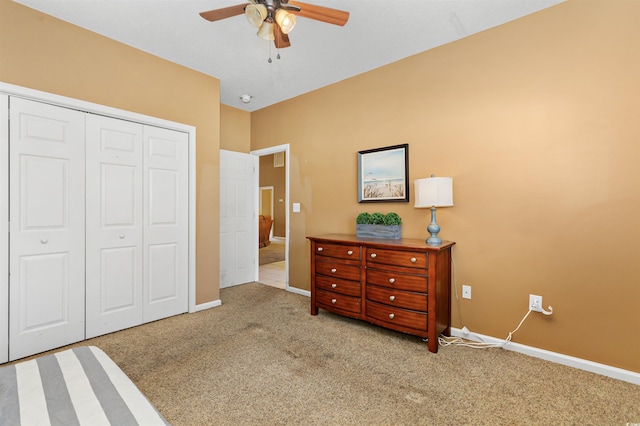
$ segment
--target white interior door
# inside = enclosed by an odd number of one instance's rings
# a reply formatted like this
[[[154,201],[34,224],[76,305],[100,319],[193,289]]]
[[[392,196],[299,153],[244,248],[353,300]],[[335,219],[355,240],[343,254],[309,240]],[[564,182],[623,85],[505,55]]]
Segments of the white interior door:
[[[9,142],[8,137],[8,122],[9,116],[8,107],[9,97],[0,93],[0,165],[3,165],[0,174],[0,211],[0,363],[8,362],[9,324],[8,318],[9,314],[8,308],[9,292],[9,269],[8,265],[9,257],[8,225],[9,221],[9,204],[4,202],[8,199],[9,168],[3,166],[8,163]]]
[[[258,223],[256,215],[257,188],[257,180],[258,156],[236,152],[221,150],[220,155],[221,172],[220,183],[220,288],[256,281],[258,243]]]
[[[143,191],[144,195],[143,214],[144,218],[143,291],[144,304],[143,311],[144,323],[186,312],[188,308],[188,220],[189,216],[188,199],[188,135],[182,132],[144,125],[143,133],[144,155],[143,159],[144,181]]]
[[[11,360],[83,340],[85,335],[84,311],[85,287],[84,231],[85,223],[84,135],[84,114],[77,111],[12,97],[10,101],[10,284],[10,311],[9,356]]]
[[[143,238],[142,191],[143,125],[136,123],[87,113],[86,120],[86,314],[86,337],[89,338],[141,324],[143,320],[143,263],[142,248]]]

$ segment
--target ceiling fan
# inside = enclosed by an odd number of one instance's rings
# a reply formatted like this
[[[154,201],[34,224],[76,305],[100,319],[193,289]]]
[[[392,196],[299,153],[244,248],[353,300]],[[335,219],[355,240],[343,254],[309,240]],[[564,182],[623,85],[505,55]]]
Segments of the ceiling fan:
[[[336,9],[304,3],[298,1],[280,0],[250,0],[250,2],[233,6],[201,12],[200,16],[209,21],[216,21],[239,15],[244,13],[250,23],[258,29],[257,36],[267,40],[272,40],[277,48],[289,47],[290,43],[288,35],[296,23],[296,16],[317,20],[323,22],[341,26],[345,25],[349,17],[349,12],[341,11]]]

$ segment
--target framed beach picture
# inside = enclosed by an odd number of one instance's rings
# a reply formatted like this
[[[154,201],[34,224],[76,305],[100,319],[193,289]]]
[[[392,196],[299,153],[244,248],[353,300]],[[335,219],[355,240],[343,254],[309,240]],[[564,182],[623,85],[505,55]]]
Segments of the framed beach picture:
[[[381,148],[366,150],[358,152],[358,202],[391,202],[396,201],[409,202],[408,179],[408,143]]]

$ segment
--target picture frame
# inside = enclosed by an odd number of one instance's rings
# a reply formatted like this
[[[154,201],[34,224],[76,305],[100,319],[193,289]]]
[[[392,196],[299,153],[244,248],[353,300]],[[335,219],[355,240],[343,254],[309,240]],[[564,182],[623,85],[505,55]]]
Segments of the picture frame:
[[[408,143],[380,148],[358,151],[358,203],[375,202],[409,202],[408,173]]]

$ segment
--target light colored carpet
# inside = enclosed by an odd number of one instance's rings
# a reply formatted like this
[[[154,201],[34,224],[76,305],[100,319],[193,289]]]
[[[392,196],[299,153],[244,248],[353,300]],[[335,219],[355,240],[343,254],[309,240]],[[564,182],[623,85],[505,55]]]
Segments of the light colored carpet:
[[[276,239],[268,245],[264,247],[259,248],[259,265],[263,265],[283,261],[285,260],[285,244],[284,240]]]
[[[640,386],[635,385],[500,349],[475,349],[459,347],[441,347],[436,355],[420,339],[321,311],[317,317],[309,315],[309,298],[263,285],[252,283],[221,290],[222,306],[197,313],[181,315],[86,341],[103,349],[129,376],[173,425],[558,425],[620,425],[640,423]]]

